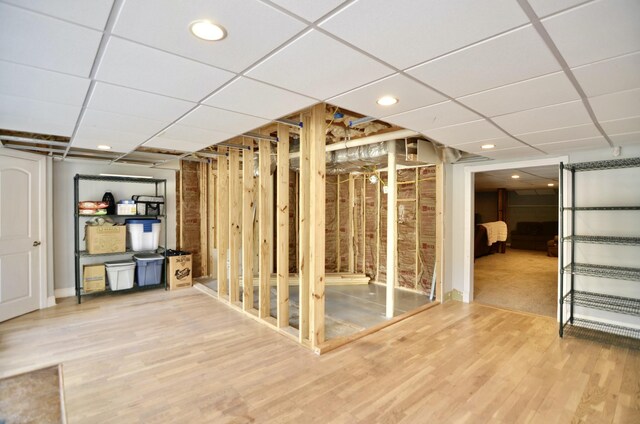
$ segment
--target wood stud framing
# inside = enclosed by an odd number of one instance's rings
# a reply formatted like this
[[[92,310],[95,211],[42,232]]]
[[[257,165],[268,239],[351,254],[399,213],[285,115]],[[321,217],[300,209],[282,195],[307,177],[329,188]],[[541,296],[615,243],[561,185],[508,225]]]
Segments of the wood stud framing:
[[[301,116],[301,121],[303,124],[300,134],[300,160],[299,183],[299,255],[298,269],[299,273],[299,342],[304,343],[309,341],[309,273],[310,251],[309,219],[310,211],[310,169],[310,146],[311,144],[310,135],[311,115],[306,113]]]
[[[218,253],[217,270],[218,292],[220,299],[228,299],[227,256],[229,244],[229,211],[228,207],[229,201],[229,178],[227,157],[221,156],[217,158],[218,164],[217,189],[218,200],[217,229],[217,245]],[[226,153],[226,147],[217,148],[220,153]]]
[[[229,269],[229,301],[233,303],[238,302],[240,294],[239,286],[240,264],[239,259],[241,243],[241,221],[242,217],[241,210],[241,197],[242,193],[239,179],[240,163],[240,151],[232,147],[229,151],[229,201],[228,205],[229,209]]]
[[[258,220],[259,226],[259,303],[259,317],[264,319],[270,316],[270,288],[269,284],[271,273],[270,263],[271,249],[270,227],[272,226],[270,197],[271,185],[270,169],[271,161],[271,141],[261,139],[258,143],[259,145],[259,189],[258,198],[259,202],[258,206],[259,216]]]
[[[355,272],[355,256],[354,252],[355,236],[354,210],[355,204],[355,183],[353,174],[349,174],[348,179],[348,252],[348,272],[353,273]]]
[[[255,199],[253,169],[254,158],[253,145],[253,140],[248,138],[244,138],[243,144],[252,148],[243,151],[243,165],[242,174],[243,192],[242,201],[243,205],[242,210],[242,237],[243,289],[242,304],[243,310],[247,312],[253,309],[253,301],[254,297],[253,290],[253,260],[254,254],[253,219],[255,208]]]
[[[289,127],[282,124],[278,124],[277,167],[277,327],[284,328],[289,326],[289,212],[290,208],[289,201]]]

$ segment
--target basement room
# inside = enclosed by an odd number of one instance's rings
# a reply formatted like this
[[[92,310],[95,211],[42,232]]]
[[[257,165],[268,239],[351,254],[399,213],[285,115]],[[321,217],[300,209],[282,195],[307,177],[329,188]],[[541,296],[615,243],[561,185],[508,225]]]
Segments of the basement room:
[[[211,423],[640,422],[640,89],[640,3],[635,0],[455,0],[295,0],[153,0],[0,0],[0,423]]]

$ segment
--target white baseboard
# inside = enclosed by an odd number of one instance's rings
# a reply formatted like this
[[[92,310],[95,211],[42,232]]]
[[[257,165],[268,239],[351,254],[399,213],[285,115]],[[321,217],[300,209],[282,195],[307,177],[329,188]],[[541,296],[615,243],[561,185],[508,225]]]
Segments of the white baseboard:
[[[49,296],[47,299],[47,303],[46,308],[51,307],[56,305],[56,297],[54,296]]]
[[[75,288],[71,287],[67,288],[55,289],[55,298],[60,298],[71,297],[75,296]]]

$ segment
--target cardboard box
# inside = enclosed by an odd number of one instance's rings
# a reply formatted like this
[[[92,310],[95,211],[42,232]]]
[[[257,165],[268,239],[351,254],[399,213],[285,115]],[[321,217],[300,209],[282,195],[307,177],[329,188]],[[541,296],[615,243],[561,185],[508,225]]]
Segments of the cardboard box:
[[[169,265],[168,268],[168,281],[170,290],[174,290],[180,288],[191,287],[192,283],[192,255],[188,254],[189,255],[171,256],[167,257]]]
[[[91,265],[83,265],[83,288],[84,292],[105,291],[105,268],[104,264],[93,264]]]
[[[119,226],[85,226],[86,248],[89,254],[117,253],[126,252],[126,226],[121,225]]]

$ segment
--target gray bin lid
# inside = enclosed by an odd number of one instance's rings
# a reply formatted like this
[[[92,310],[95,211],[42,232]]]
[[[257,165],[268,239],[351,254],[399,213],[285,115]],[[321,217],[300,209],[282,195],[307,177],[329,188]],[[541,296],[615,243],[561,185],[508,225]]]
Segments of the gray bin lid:
[[[137,254],[133,255],[133,258],[137,261],[143,261],[160,260],[164,259],[164,256],[159,254],[151,253],[139,253],[141,254]]]
[[[117,267],[135,265],[135,263],[133,260],[127,259],[128,260],[123,260],[107,261],[103,264],[108,268],[109,267]]]

